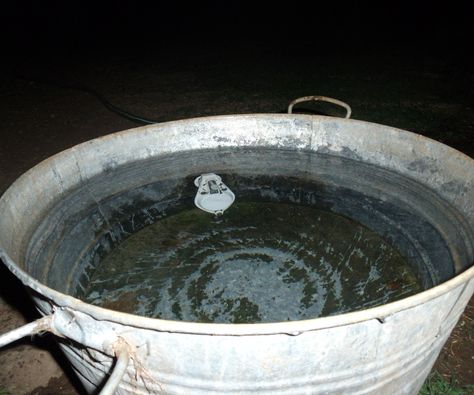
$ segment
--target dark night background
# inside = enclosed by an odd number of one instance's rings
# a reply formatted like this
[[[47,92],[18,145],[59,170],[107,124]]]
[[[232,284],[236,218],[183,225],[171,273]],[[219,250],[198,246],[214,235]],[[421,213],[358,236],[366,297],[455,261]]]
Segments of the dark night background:
[[[465,61],[472,50],[472,24],[473,7],[471,2],[433,2],[429,1],[391,2],[370,1],[348,2],[321,1],[303,2],[228,2],[218,1],[196,2],[155,2],[150,6],[137,2],[89,3],[80,1],[60,2],[19,2],[4,3],[0,18],[5,58],[15,64],[40,60],[47,62],[54,56],[71,56],[79,52],[84,56],[106,50],[128,57],[151,57],[158,60],[168,50],[238,52],[248,47],[263,48],[270,46],[282,57],[296,57],[304,63],[304,55],[313,58],[324,52],[349,52],[346,61],[350,62],[351,52],[402,50],[428,56],[450,57],[454,61]]]
[[[5,138],[0,165],[7,174],[0,191],[12,182],[18,170],[23,171],[38,161],[66,147],[102,134],[137,126],[109,112],[97,99],[79,88],[93,89],[121,108],[158,121],[208,115],[256,112],[282,112],[294,97],[316,94],[336,97],[352,105],[354,118],[386,124],[421,133],[472,153],[472,70],[473,2],[432,2],[428,1],[384,2],[369,1],[349,2],[318,1],[285,3],[271,2],[154,2],[152,6],[137,2],[18,2],[5,3],[0,14],[0,24],[3,56],[0,65],[0,87],[3,92],[3,123],[10,132]],[[25,143],[39,146],[30,161],[22,155],[23,167],[15,162],[15,148],[27,149]],[[330,106],[308,106],[331,115],[340,114]],[[53,133],[61,128],[62,143]],[[26,137],[29,128],[35,129],[29,141]]]
[[[305,34],[311,35],[305,42],[315,45],[319,40],[333,44],[350,39],[352,45],[363,44],[357,41],[363,39],[365,47],[374,43],[388,45],[395,43],[413,43],[417,41],[423,45],[452,46],[452,40],[464,39],[469,43],[468,33],[472,31],[472,6],[470,2],[435,3],[430,1],[380,2],[376,1],[340,2],[320,1],[287,3],[271,2],[229,2],[215,1],[193,2],[154,2],[152,6],[137,2],[96,2],[92,4],[80,1],[60,2],[18,2],[5,3],[2,8],[2,26],[12,44],[27,48],[52,45],[64,45],[69,48],[78,45],[95,45],[99,37],[104,44],[131,43],[137,39],[160,45],[175,41],[191,42],[204,44],[201,40],[217,42],[232,39],[236,41],[260,39],[291,41],[302,39]]]
[[[289,101],[303,95],[326,95],[348,102],[353,108],[353,118],[390,125],[429,136],[474,156],[474,114],[473,23],[474,7],[472,2],[386,1],[239,2],[235,1],[181,2],[154,2],[152,6],[137,2],[92,3],[80,1],[10,2],[2,4],[0,11],[0,37],[3,57],[0,63],[0,101],[1,123],[0,166],[0,194],[22,173],[54,153],[95,137],[140,125],[110,112],[87,88],[97,91],[115,105],[142,116],[162,121],[209,115],[266,112],[284,112]],[[71,374],[47,337],[32,342],[28,339],[0,352],[0,390],[4,385],[14,393],[55,394],[77,394],[67,378]],[[0,334],[35,318],[36,314],[17,281],[0,265]],[[473,383],[472,331],[473,311],[471,307],[469,332],[461,334],[454,358],[441,355],[438,371],[453,371],[462,384]],[[339,116],[341,110],[322,104],[307,104],[308,110]],[[51,352],[58,363],[48,357]]]

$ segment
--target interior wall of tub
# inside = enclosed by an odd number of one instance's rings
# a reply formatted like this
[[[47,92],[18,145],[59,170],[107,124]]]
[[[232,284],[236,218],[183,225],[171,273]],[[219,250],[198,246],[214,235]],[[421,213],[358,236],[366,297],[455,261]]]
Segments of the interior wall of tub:
[[[308,205],[333,211],[358,221],[377,232],[398,249],[413,266],[426,288],[446,280],[470,266],[473,260],[473,161],[447,147],[413,134],[378,125],[322,117],[275,115],[221,117],[182,121],[139,128],[82,144],[45,161],[20,178],[0,200],[0,241],[2,249],[33,277],[53,288],[66,293],[79,294],[87,281],[87,275],[106,253],[127,236],[163,217],[190,205],[195,195],[194,177],[202,173],[213,172],[220,174],[236,194],[236,199],[277,201]]]

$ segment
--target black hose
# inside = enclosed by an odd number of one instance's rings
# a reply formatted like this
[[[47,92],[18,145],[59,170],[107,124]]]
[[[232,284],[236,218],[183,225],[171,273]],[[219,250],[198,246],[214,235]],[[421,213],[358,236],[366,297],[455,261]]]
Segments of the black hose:
[[[80,91],[87,93],[93,96],[101,102],[108,110],[117,114],[122,117],[137,123],[144,124],[152,124],[159,123],[159,121],[154,120],[137,115],[131,113],[116,106],[106,99],[102,94],[91,88],[83,85],[73,84],[66,84],[54,81],[26,77],[21,75],[17,78],[27,81],[36,83],[49,85],[65,89]]]

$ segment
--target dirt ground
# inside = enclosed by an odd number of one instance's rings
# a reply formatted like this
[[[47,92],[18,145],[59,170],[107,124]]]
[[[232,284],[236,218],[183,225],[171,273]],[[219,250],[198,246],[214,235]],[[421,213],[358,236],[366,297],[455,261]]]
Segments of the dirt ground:
[[[0,193],[4,191],[21,173],[52,154],[81,142],[106,134],[137,126],[109,111],[92,95],[75,89],[66,89],[64,85],[78,84],[92,87],[106,96],[111,102],[132,112],[162,121],[207,115],[284,112],[289,101],[300,96],[318,94],[335,97],[352,104],[353,118],[389,125],[419,133],[437,139],[474,157],[473,70],[455,55],[421,53],[421,49],[396,49],[365,52],[358,50],[316,52],[294,45],[249,47],[243,45],[224,50],[220,47],[149,49],[145,51],[128,52],[120,48],[102,48],[87,52],[73,52],[66,56],[51,54],[42,58],[23,56],[7,66],[0,79],[1,142],[0,147]],[[81,394],[81,388],[49,335],[32,339],[24,339],[0,351],[0,386],[13,394]],[[474,299],[470,304],[440,356],[436,368],[444,375],[452,377],[461,384],[474,384]],[[16,279],[1,264],[0,269],[0,334],[36,318],[36,312]],[[340,114],[339,110],[327,105],[307,106],[332,115]]]

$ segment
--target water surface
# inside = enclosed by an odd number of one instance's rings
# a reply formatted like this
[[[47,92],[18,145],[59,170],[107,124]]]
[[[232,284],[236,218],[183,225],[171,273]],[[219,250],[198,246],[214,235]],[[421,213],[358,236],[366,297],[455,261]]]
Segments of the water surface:
[[[378,235],[360,224],[340,215],[310,207],[278,203],[236,202],[220,219],[198,209],[187,210],[161,220],[141,230],[124,241],[105,258],[93,273],[85,298],[87,302],[116,310],[150,317],[197,322],[232,323],[272,322],[316,318],[376,306],[414,294],[422,290],[413,271],[400,254]]]

